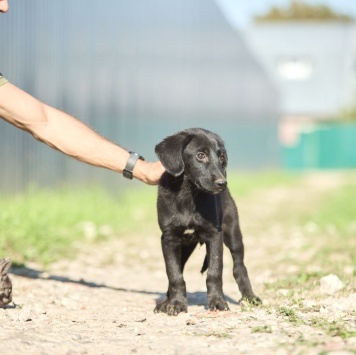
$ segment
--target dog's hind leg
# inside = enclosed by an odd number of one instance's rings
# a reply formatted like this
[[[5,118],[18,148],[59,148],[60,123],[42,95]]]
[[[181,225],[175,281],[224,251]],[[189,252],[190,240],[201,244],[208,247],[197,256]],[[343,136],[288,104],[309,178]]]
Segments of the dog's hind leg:
[[[181,258],[181,271],[183,274],[184,267],[187,261],[195,249],[197,245],[197,243],[190,243],[192,244],[182,245]]]
[[[246,299],[250,302],[257,305],[262,303],[259,297],[255,295],[252,289],[247,270],[244,264],[244,248],[241,231],[239,225],[235,224],[230,230],[224,232],[224,243],[229,249],[231,253],[233,260],[233,275],[237,283],[242,296],[242,299]]]

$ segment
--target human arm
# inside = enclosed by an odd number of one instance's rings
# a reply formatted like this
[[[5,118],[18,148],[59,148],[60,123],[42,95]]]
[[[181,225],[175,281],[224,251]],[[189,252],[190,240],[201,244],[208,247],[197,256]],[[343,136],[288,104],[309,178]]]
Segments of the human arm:
[[[6,13],[8,10],[8,1],[6,0],[0,0],[0,12]]]
[[[0,116],[10,123],[32,134],[35,138],[60,151],[81,161],[92,165],[109,169],[121,173],[123,170],[129,157],[129,152],[117,145],[104,138],[83,123],[71,116],[63,112],[45,104],[10,83],[0,86]],[[155,162],[149,162],[138,160],[132,173],[134,177],[148,184],[157,184],[164,170],[163,166],[159,161]]]

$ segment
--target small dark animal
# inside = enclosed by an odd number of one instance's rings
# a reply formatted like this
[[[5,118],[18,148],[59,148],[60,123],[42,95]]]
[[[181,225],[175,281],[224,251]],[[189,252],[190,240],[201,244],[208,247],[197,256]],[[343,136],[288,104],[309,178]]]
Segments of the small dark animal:
[[[11,260],[9,259],[0,259],[0,307],[2,307],[6,305],[12,301],[12,284],[10,279],[7,273],[8,273],[9,270],[11,265]]]
[[[243,297],[256,304],[261,303],[260,299],[253,293],[246,268],[243,261],[244,257],[244,248],[238,218],[237,208],[227,188],[226,173],[227,155],[223,142],[219,136],[209,131],[197,128],[182,131],[166,138],[156,146],[155,151],[166,170],[160,181],[157,204],[159,225],[162,232],[161,242],[169,283],[167,298],[156,306],[155,312],[164,312],[170,315],[176,315],[181,312],[187,312],[188,304],[186,294],[186,286],[183,277],[184,265],[194,250],[198,243],[206,245],[207,252],[201,272],[208,270],[206,282],[207,286],[208,306],[210,310],[229,310],[222,288],[223,252],[223,242],[230,249],[233,259],[233,274]]]

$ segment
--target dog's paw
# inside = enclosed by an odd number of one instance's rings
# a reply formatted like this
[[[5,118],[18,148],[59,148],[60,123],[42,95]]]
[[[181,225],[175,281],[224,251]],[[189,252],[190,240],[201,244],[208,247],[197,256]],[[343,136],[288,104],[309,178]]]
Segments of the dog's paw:
[[[177,316],[179,313],[184,312],[186,313],[188,311],[188,307],[187,302],[179,301],[180,300],[176,300],[168,303],[167,308],[167,314],[172,316]]]
[[[208,302],[209,304],[209,310],[212,311],[228,311],[230,310],[228,305],[224,298],[218,297],[214,297]]]
[[[164,301],[156,305],[155,310],[154,308],[154,313],[167,313],[167,306],[169,301],[170,300],[166,299]]]
[[[177,316],[179,313],[184,312],[186,313],[188,309],[188,305],[186,301],[182,301],[178,300],[169,301],[167,298],[166,300],[159,304],[157,304],[154,310],[155,313],[166,313],[171,316]]]

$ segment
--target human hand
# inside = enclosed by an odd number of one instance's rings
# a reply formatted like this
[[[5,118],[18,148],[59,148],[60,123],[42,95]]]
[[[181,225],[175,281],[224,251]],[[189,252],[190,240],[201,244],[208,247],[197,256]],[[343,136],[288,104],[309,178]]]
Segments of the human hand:
[[[153,162],[149,162],[140,160],[138,160],[134,169],[133,173],[134,177],[149,185],[157,185],[162,175],[165,171],[164,167],[163,166],[160,161]]]
[[[8,10],[8,0],[0,0],[0,12],[6,13]]]

